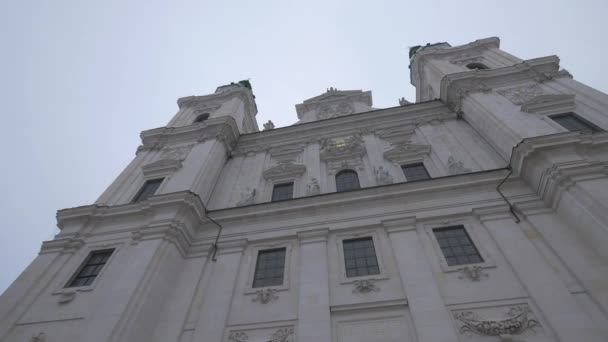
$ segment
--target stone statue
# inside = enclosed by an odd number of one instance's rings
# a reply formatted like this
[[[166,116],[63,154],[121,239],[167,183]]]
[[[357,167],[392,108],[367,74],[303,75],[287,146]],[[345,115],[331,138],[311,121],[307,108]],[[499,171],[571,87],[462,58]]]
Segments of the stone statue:
[[[251,191],[250,192],[248,187],[247,190],[242,196],[242,199],[235,205],[240,206],[244,206],[253,204],[255,199],[256,194],[256,190],[255,188]]]
[[[270,119],[267,123],[263,124],[264,130],[264,131],[266,130],[270,130],[275,128],[275,126],[271,120]]]
[[[378,168],[374,168],[375,177],[378,184],[379,185],[393,184],[393,179],[389,172],[382,167],[384,166],[379,166]]]

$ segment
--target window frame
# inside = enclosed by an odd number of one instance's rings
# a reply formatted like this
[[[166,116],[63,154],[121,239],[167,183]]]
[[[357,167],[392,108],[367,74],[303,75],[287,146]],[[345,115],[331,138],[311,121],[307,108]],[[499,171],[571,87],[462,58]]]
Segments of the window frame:
[[[251,245],[246,252],[246,259],[245,266],[248,271],[244,272],[242,276],[247,278],[244,281],[244,295],[254,295],[259,291],[265,289],[272,289],[278,291],[287,291],[290,287],[291,280],[294,275],[291,272],[295,269],[292,265],[294,246],[294,241],[286,241],[284,240],[271,243],[266,242]],[[253,287],[254,280],[257,263],[257,258],[260,251],[274,249],[278,249],[281,248],[286,248],[283,277],[283,284],[263,287]]]
[[[603,132],[604,130],[590,121],[581,116],[574,112],[568,112],[564,113],[553,114],[547,115],[548,120],[549,119],[559,127],[567,132],[581,132],[596,133]],[[571,130],[561,124],[554,119],[557,118],[567,117],[570,116],[578,120],[589,128],[589,130]]]
[[[405,164],[400,165],[400,168],[404,177],[406,182],[412,182],[428,180],[432,179],[432,178],[429,172],[424,163],[425,162],[419,161],[421,162],[416,162]],[[416,165],[421,165],[425,172],[428,178],[422,179],[408,180],[404,170],[404,168],[409,167],[418,166]]]
[[[383,250],[391,250],[388,246],[381,242],[378,229],[366,229],[347,233],[339,233],[331,238],[336,240],[334,241],[338,256],[337,260],[339,273],[339,284],[350,284],[360,280],[381,280],[388,279],[389,277],[384,259]],[[348,277],[346,275],[346,261],[343,246],[343,241],[348,240],[361,238],[365,238],[367,237],[371,237],[373,242],[374,248],[379,269],[379,273],[371,275]]]
[[[271,202],[277,202],[289,200],[294,199],[295,185],[295,183],[296,182],[293,181],[289,182],[275,183],[272,185]],[[275,201],[275,189],[278,187],[284,187],[286,186],[291,186],[291,196],[288,198],[280,199],[276,199]]]
[[[431,221],[423,224],[424,229],[434,251],[441,269],[446,273],[459,271],[463,268],[469,266],[478,266],[482,268],[491,268],[496,267],[495,262],[487,252],[477,232],[483,230],[483,227],[468,217],[461,217],[459,218],[447,218],[440,221]],[[433,231],[435,229],[448,228],[446,227],[462,226],[480,255],[484,262],[479,263],[458,265],[449,266],[441,248]]]
[[[361,237],[347,239],[342,239],[342,248],[344,252],[344,258],[343,262],[345,263],[345,275],[347,278],[351,278],[369,276],[376,275],[380,274],[380,269],[378,263],[377,253],[376,248],[373,242],[373,237],[369,236]],[[345,253],[347,248],[346,247],[347,244],[359,242],[360,241],[371,241],[371,246],[374,251],[373,256],[375,260],[377,271],[376,273],[370,273],[363,275],[359,275],[349,276],[348,274],[349,268],[346,262],[352,259],[357,259],[357,256],[351,258],[347,258]],[[369,265],[365,267],[365,271],[369,273]],[[359,271],[360,267],[356,266],[355,265],[355,270]],[[371,255],[365,255],[366,259],[372,257]]]
[[[351,191],[361,189],[361,179],[359,178],[359,174],[356,170],[350,169],[343,169],[339,171],[334,175],[335,191],[338,193]],[[356,175],[357,179],[358,187],[354,188],[351,188],[343,190],[339,190],[338,187],[338,175],[345,173],[353,173]]]
[[[287,251],[286,247],[276,247],[278,248],[262,249],[258,250],[258,251],[254,268],[254,276],[252,282],[252,288],[260,289],[278,286],[282,286],[285,281],[285,266]],[[258,273],[258,267],[260,264],[260,257],[265,253],[277,252],[275,251],[283,251],[283,262],[281,282],[280,284],[264,285],[260,286],[256,286],[256,282],[257,278],[256,277]],[[265,279],[267,278],[262,278]]]
[[[146,200],[151,196],[155,195],[159,192],[166,181],[168,177],[158,177],[160,178],[156,178],[144,179],[144,183],[140,186],[135,196],[133,196],[130,202],[131,203],[139,203]],[[158,186],[154,192],[146,198],[147,199],[142,200],[139,198],[143,192],[145,188],[146,184],[148,184],[148,182],[157,181],[157,180],[161,180]]]
[[[449,267],[467,266],[468,265],[483,264],[485,260],[483,258],[477,247],[469,235],[467,231],[463,225],[453,225],[451,226],[441,227],[432,229],[433,234],[439,245],[443,256],[446,262]],[[467,240],[470,245],[474,250],[474,254],[466,254],[462,256],[474,255],[480,259],[478,262],[473,262],[459,263],[451,265],[449,263],[448,258],[443,250],[443,247],[439,243],[439,239],[438,232],[441,236],[440,232],[449,231],[449,230],[456,231],[454,230],[462,231]],[[460,246],[448,246],[451,248]]]

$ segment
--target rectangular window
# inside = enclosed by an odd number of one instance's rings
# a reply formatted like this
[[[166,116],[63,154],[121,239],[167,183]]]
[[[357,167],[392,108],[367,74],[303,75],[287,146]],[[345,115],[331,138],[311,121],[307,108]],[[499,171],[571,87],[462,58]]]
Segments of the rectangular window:
[[[568,113],[566,114],[562,114],[550,116],[550,118],[569,131],[584,131],[593,133],[602,131],[601,129],[588,121],[573,113]]]
[[[343,248],[345,261],[346,275],[348,277],[364,276],[369,275],[379,274],[380,272],[372,238],[367,236],[366,238],[362,238],[343,240]]]
[[[416,163],[414,164],[402,165],[402,169],[407,181],[412,181],[430,179],[430,176],[425,168],[423,163]]]
[[[453,266],[483,262],[483,260],[477,249],[463,226],[454,226],[443,228],[433,229],[434,234],[445,258],[447,262],[448,266]]]
[[[255,288],[261,287],[283,285],[284,268],[285,264],[286,248],[279,248],[277,249],[265,250],[259,251],[255,271],[253,286]]]
[[[133,203],[145,200],[149,197],[155,194],[158,189],[163,181],[164,177],[159,179],[147,180],[138,193],[134,198],[132,201]]]
[[[114,249],[103,250],[95,251],[91,252],[85,262],[81,267],[73,279],[69,283],[66,287],[70,287],[87,286],[91,285],[103,267],[107,262],[112,253],[113,253]]]
[[[293,198],[293,188],[294,182],[290,183],[278,184],[274,185],[272,195],[272,202],[291,199]]]

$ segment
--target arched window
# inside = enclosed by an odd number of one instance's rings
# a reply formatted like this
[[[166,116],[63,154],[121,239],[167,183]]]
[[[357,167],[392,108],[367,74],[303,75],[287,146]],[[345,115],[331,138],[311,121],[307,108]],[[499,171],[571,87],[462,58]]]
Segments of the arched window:
[[[335,177],[336,183],[336,191],[341,192],[360,188],[360,186],[357,173],[352,170],[343,170],[338,173]]]
[[[204,121],[208,119],[210,115],[209,113],[204,113],[199,115],[198,115],[194,121],[194,123],[196,123]]]
[[[467,68],[473,70],[483,70],[490,69],[485,64],[479,63],[470,63],[466,65]]]

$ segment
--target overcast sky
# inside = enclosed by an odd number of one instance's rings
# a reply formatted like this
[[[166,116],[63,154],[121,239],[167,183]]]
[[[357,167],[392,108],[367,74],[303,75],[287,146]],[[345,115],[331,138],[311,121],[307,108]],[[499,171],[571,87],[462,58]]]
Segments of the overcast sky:
[[[490,36],[500,36],[502,49],[524,59],[556,54],[578,81],[608,92],[608,79],[606,71],[608,1],[489,1],[311,1],[106,0],[102,1],[64,0],[1,0],[0,5],[0,96],[4,131],[0,138],[5,151],[1,168],[0,293],[4,290],[35,257],[42,241],[50,239],[56,234],[55,213],[57,209],[91,204],[134,156],[141,131],[165,125],[177,110],[176,99],[184,96],[209,94],[216,86],[244,79],[251,79],[259,111],[257,118],[260,125],[270,119],[279,127],[292,124],[297,120],[294,105],[323,92],[331,86],[344,90],[359,89],[373,91],[374,108],[396,106],[399,96],[415,101],[415,89],[409,84],[408,46],[445,41],[455,46]]]

